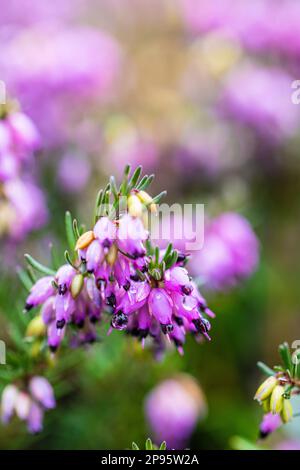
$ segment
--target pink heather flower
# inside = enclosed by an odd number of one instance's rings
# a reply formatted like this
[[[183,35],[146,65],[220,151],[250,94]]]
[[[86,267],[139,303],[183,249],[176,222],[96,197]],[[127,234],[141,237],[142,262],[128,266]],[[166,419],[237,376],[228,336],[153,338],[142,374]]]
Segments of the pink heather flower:
[[[268,413],[263,416],[263,419],[260,425],[260,435],[263,439],[264,438],[277,429],[281,426],[282,422],[279,414]]]
[[[44,412],[42,408],[37,403],[33,402],[32,401],[29,411],[28,415],[27,420],[28,431],[33,434],[35,434],[41,432],[43,428],[43,420]]]
[[[247,65],[234,71],[228,78],[221,99],[220,106],[226,115],[251,128],[261,137],[272,143],[277,143],[292,136],[297,130],[299,126],[299,109],[291,103],[291,85],[293,78],[283,71],[277,68],[270,68]]]
[[[259,248],[258,241],[248,221],[239,214],[230,213],[224,213],[210,222],[205,233],[204,245],[202,249],[191,258],[191,268],[194,273],[200,276],[209,288],[214,289],[225,289],[234,286],[237,282],[250,276],[254,271],[257,266],[259,257]]]
[[[16,386],[12,385],[7,385],[4,389],[2,393],[1,404],[1,418],[3,423],[7,423],[11,418],[13,414],[17,396],[18,394],[18,390]]]
[[[30,381],[29,386],[29,390],[33,398],[40,402],[44,408],[49,409],[54,408],[56,404],[52,387],[48,381],[44,377],[38,376],[34,376]]]
[[[48,381],[44,377],[35,376],[30,379],[28,390],[20,390],[14,385],[9,385],[4,388],[1,399],[1,405],[2,421],[6,424],[9,422],[15,412],[20,420],[26,421],[29,432],[34,433],[40,432],[42,429],[44,410],[56,407],[55,406],[55,400],[52,387]]]
[[[33,230],[41,228],[46,222],[48,218],[48,212],[44,195],[40,188],[36,186],[35,182],[19,179],[12,179],[5,182],[3,186],[3,192],[9,203],[12,216],[12,219],[7,229],[11,237],[16,240],[23,240],[27,234]]]
[[[146,399],[145,406],[145,411],[146,417],[156,443],[161,442],[165,440],[169,449],[182,449],[187,445],[193,431],[199,419],[204,417],[206,413],[206,405],[204,396],[197,382],[191,376],[183,375],[176,378],[163,381],[150,392]]]
[[[111,324],[113,328],[121,330],[125,329],[134,336],[138,337],[144,342],[148,336],[152,338],[155,346],[162,351],[165,347],[164,335],[173,341],[178,350],[182,355],[186,332],[191,332],[194,336],[199,338],[203,337],[210,339],[208,333],[211,325],[204,315],[215,316],[208,308],[205,301],[198,291],[195,285],[188,279],[188,286],[180,283],[187,280],[186,270],[179,266],[176,270],[176,279],[171,279],[171,273],[166,269],[165,276],[168,280],[166,285],[163,280],[158,283],[161,287],[151,287],[147,281],[136,282],[131,280],[127,289],[119,290],[116,294],[116,304]]]
[[[7,116],[1,119],[0,120],[0,181],[4,182],[10,179],[17,177],[26,167],[31,160],[33,153],[39,148],[40,144],[39,135],[37,130],[33,123],[24,113],[18,112],[12,112]]]
[[[54,278],[51,276],[45,276],[37,281],[32,288],[28,297],[26,301],[26,311],[45,302],[48,298],[54,294],[55,290],[53,284]]]
[[[119,225],[117,235],[118,247],[123,251],[136,258],[140,257],[145,255],[146,249],[145,251],[144,243],[147,239],[149,235],[142,222],[139,218],[135,218],[127,214],[120,218]]]

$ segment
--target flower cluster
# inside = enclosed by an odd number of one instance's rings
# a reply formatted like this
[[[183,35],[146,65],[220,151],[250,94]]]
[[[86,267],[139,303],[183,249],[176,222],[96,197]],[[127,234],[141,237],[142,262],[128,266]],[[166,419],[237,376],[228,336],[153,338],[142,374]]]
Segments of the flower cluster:
[[[0,108],[0,233],[9,233],[11,237],[18,239],[23,238],[28,232],[39,227],[44,224],[47,216],[46,206],[42,192],[37,186],[32,176],[33,170],[33,154],[40,148],[40,141],[38,132],[32,121],[23,113],[16,109],[8,103]]]
[[[53,409],[56,405],[53,390],[48,380],[40,376],[35,376],[30,379],[25,390],[19,388],[15,385],[10,384],[5,387],[2,393],[1,402],[1,417],[4,424],[8,423],[12,419],[14,412],[19,419],[26,422],[29,432],[34,433],[42,431],[44,410]]]
[[[292,357],[287,343],[283,343],[279,348],[283,363],[283,366],[275,366],[273,370],[262,363],[258,363],[259,367],[269,376],[259,387],[254,397],[262,406],[265,414],[260,427],[260,433],[261,437],[265,437],[269,434],[274,431],[283,423],[289,422],[293,417],[293,409],[291,403],[291,397],[300,393],[300,372],[298,366],[299,357]]]
[[[140,179],[141,170],[140,166],[131,177],[127,166],[121,187],[117,188],[113,179],[105,189],[99,193],[96,206],[95,224],[91,230],[80,232],[77,221],[72,221],[70,214],[66,215],[66,228],[70,245],[73,250],[72,255],[66,252],[67,263],[55,271],[41,265],[27,254],[27,259],[33,267],[48,275],[39,279],[31,288],[26,301],[25,311],[41,305],[40,315],[48,331],[48,344],[52,351],[57,349],[65,335],[68,326],[73,325],[71,344],[76,345],[94,341],[97,337],[95,323],[108,316],[110,320],[110,330],[124,330],[131,335],[139,338],[144,345],[145,340],[151,339],[157,352],[164,350],[168,342],[173,342],[182,354],[186,334],[191,333],[197,338],[209,338],[210,324],[207,317],[214,317],[185,267],[185,256],[172,248],[171,243],[164,252],[151,244],[148,231],[144,225],[145,214],[157,211],[157,204],[164,193],[153,198],[145,191],[154,177],[146,176]],[[120,204],[124,204],[124,197],[126,205],[124,212],[120,211]]]

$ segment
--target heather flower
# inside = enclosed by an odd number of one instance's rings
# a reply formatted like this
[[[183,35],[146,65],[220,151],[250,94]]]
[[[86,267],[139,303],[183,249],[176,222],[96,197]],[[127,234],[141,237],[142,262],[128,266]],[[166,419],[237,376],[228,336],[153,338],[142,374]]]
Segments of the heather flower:
[[[275,431],[281,426],[282,422],[279,414],[274,414],[270,412],[270,413],[265,414],[262,421],[260,425],[260,437],[263,438],[267,437],[269,434]]]
[[[12,179],[3,183],[3,195],[5,198],[9,214],[9,218],[6,219],[6,223],[2,230],[2,231],[7,232],[14,240],[21,240],[25,238],[27,234],[42,227],[47,222],[48,214],[45,197],[41,189],[31,180]]]
[[[248,278],[254,271],[258,263],[259,251],[258,241],[248,221],[238,213],[224,213],[209,223],[205,233],[203,248],[192,257],[191,262],[191,270],[202,278],[204,282],[209,288],[221,290],[235,286],[241,280]]]
[[[27,255],[27,260],[36,268],[47,274],[33,285],[26,302],[25,310],[42,305],[40,316],[47,327],[48,344],[52,351],[56,350],[67,333],[67,325],[72,324],[75,328],[71,341],[72,347],[97,340],[96,324],[103,318],[103,312],[110,317],[111,330],[124,330],[128,333],[139,338],[144,345],[146,339],[153,343],[155,349],[161,351],[165,348],[168,341],[172,341],[182,354],[186,334],[191,333],[198,339],[205,338],[209,339],[210,324],[207,317],[214,317],[183,264],[183,260],[171,244],[163,251],[153,247],[141,218],[133,214],[136,210],[137,204],[141,209],[141,216],[148,212],[153,212],[163,193],[153,198],[145,190],[152,180],[152,176],[139,179],[141,171],[140,166],[130,178],[126,172],[119,190],[115,185],[115,181],[111,179],[112,191],[110,195],[110,185],[98,195],[95,214],[95,223],[92,229],[79,234],[77,221],[72,221],[70,214],[66,213],[66,228],[73,255],[66,253],[68,263],[62,266],[55,272],[44,267]],[[124,196],[127,203],[128,212],[119,212],[119,197],[124,204]],[[114,205],[109,205],[110,197],[114,197]]]
[[[299,123],[299,110],[292,104],[290,99],[292,78],[285,72],[276,68],[267,68],[250,65],[246,65],[234,71],[227,79],[220,103],[220,106],[226,115],[251,128],[262,138],[272,144],[277,144],[290,137],[297,131]]]
[[[203,419],[206,413],[206,405],[204,396],[200,387],[192,377],[187,375],[181,375],[177,377],[163,381],[150,392],[146,399],[145,406],[145,411],[146,417],[156,443],[166,440],[168,448],[182,449],[187,445],[190,437],[199,419]]]
[[[263,363],[259,361],[258,365],[263,372],[270,376],[261,384],[256,393],[254,398],[262,405],[265,414],[260,427],[262,438],[274,431],[283,423],[287,423],[293,419],[293,408],[291,402],[292,395],[299,394],[300,383],[299,385],[299,372],[292,359],[292,355],[288,343],[284,343],[279,346],[279,351],[282,359],[283,365],[277,366],[273,370]]]
[[[53,409],[56,405],[53,390],[48,380],[40,376],[35,376],[30,379],[27,388],[21,389],[14,385],[9,385],[4,388],[1,399],[1,413],[2,421],[5,425],[10,421],[14,413],[18,416],[19,419],[26,422],[29,432],[33,433],[37,433],[41,431],[43,426],[43,419],[44,411],[48,409]]]
[[[18,111],[11,110],[3,108],[3,114],[0,118],[0,181],[4,182],[18,176],[26,167],[30,161],[34,152],[40,147],[40,140],[38,132],[34,124],[25,114]]]

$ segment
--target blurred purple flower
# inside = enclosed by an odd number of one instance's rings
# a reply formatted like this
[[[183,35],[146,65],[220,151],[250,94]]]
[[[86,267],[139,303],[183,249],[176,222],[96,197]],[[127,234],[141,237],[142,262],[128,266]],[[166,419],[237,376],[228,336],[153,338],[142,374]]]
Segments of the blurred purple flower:
[[[77,193],[83,190],[87,183],[90,176],[91,170],[91,166],[89,160],[72,153],[68,153],[62,157],[58,164],[58,180],[61,187],[64,191],[72,193]]]
[[[274,414],[270,412],[270,413],[265,414],[262,421],[260,425],[260,437],[264,438],[275,431],[281,426],[282,422],[279,414]]]
[[[300,118],[299,108],[291,102],[291,86],[293,79],[285,72],[277,68],[258,67],[251,65],[247,65],[235,71],[229,76],[220,101],[220,107],[224,113],[241,123],[255,130],[257,134],[271,143],[277,143],[284,139],[292,136],[296,131],[299,126]]]
[[[21,9],[19,0],[11,0],[2,4],[1,6],[1,11],[0,24],[5,26],[10,25],[17,26],[31,25],[39,22],[43,22],[53,20],[66,20],[78,15],[84,2],[81,0],[51,0],[51,2],[36,0],[22,0],[22,7]]]
[[[157,443],[165,440],[168,448],[181,449],[187,445],[193,431],[199,419],[204,417],[207,410],[204,396],[201,389],[193,377],[186,375],[181,375],[176,378],[163,381],[150,392],[145,401],[145,410],[146,418],[151,429],[154,438]]]
[[[30,381],[28,390],[20,390],[14,385],[7,385],[2,392],[1,403],[1,417],[4,424],[8,423],[12,417],[14,412],[21,420],[26,421],[28,430],[31,433],[36,433],[42,431],[44,410],[56,407],[55,406],[55,400],[52,387],[46,378],[38,376],[33,376]]]
[[[21,240],[31,231],[41,228],[46,222],[48,218],[48,213],[44,195],[40,188],[39,188],[31,181],[23,181],[19,179],[12,179],[3,184],[3,192],[10,206],[11,217],[7,229],[11,237],[16,240]]]
[[[202,249],[192,257],[190,262],[191,270],[202,278],[207,287],[214,289],[224,289],[232,287],[239,281],[251,275],[257,266],[259,257],[259,244],[250,224],[245,218],[236,213],[227,212],[222,214],[218,217],[210,222],[205,232],[204,245]]]
[[[3,41],[1,47],[1,61],[2,78],[6,81],[9,92],[16,95],[27,113],[38,123],[45,145],[57,144],[66,138],[69,129],[83,113],[84,106],[93,105],[100,100],[106,100],[112,91],[112,86],[115,81],[120,64],[120,50],[115,40],[108,35],[98,30],[85,27],[62,27],[55,24],[43,24],[42,27],[34,27],[22,30]]]

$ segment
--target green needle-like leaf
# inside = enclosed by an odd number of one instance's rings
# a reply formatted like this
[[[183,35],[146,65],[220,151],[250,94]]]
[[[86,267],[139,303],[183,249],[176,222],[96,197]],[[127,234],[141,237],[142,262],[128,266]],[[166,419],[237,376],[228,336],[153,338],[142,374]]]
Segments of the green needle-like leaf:
[[[76,239],[73,228],[73,223],[71,213],[68,211],[66,211],[65,216],[65,225],[67,238],[68,244],[71,250],[74,250],[76,243]]]
[[[161,200],[167,193],[167,191],[162,191],[162,192],[158,194],[158,195],[153,198],[153,203],[158,204],[159,204]]]
[[[274,370],[273,370],[265,364],[263,362],[259,361],[257,364],[258,368],[265,374],[269,376],[271,376],[275,375],[275,374]]]
[[[287,344],[286,342],[280,345],[279,346],[279,352],[284,365],[287,370],[292,374],[293,372],[293,364],[292,360],[288,343]]]
[[[140,177],[142,171],[142,167],[140,164],[135,170],[128,184],[128,186],[129,190],[133,189],[136,185]]]
[[[55,276],[55,271],[43,265],[36,260],[31,256],[29,254],[25,254],[24,256],[27,262],[36,270],[44,274],[53,276],[54,274]]]
[[[148,450],[153,450],[153,446],[152,442],[150,438],[149,437],[146,441],[145,445],[145,449]]]

